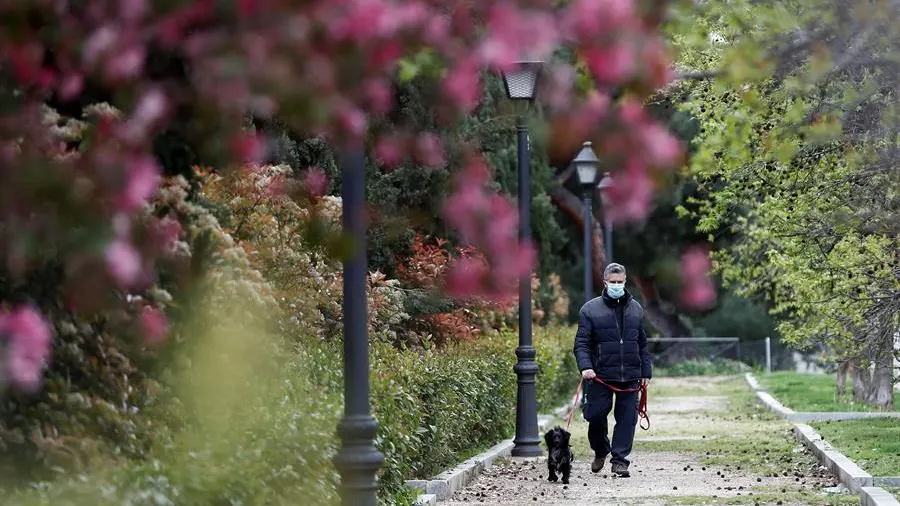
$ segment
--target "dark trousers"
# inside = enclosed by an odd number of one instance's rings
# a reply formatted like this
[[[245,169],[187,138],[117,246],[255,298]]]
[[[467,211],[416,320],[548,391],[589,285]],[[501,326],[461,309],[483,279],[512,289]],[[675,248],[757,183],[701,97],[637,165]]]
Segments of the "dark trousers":
[[[593,381],[584,381],[585,400],[583,411],[585,419],[589,422],[588,439],[591,447],[597,456],[612,455],[611,462],[617,462],[629,465],[628,456],[631,452],[638,418],[637,412],[638,400],[638,392],[615,392],[604,385]],[[610,385],[623,389],[637,388],[638,381],[624,382],[607,381]],[[608,435],[608,416],[615,403],[614,410],[615,425],[611,443]]]

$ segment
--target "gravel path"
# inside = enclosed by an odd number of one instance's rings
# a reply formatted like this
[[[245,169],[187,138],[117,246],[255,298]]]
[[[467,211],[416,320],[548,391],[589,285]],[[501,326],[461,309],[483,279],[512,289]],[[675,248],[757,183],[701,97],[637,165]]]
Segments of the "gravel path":
[[[741,419],[730,408],[726,388],[716,388],[716,379],[654,379],[661,391],[672,392],[687,387],[693,396],[654,397],[651,385],[650,403],[651,431],[638,430],[632,460],[630,478],[618,478],[609,474],[609,464],[597,475],[589,471],[590,452],[586,442],[587,425],[577,413],[571,427],[573,446],[576,458],[570,484],[550,483],[546,481],[546,465],[544,459],[516,459],[502,462],[489,469],[472,484],[441,505],[448,506],[484,505],[495,506],[551,505],[556,506],[632,505],[649,506],[672,504],[767,504],[800,505],[829,503],[820,490],[835,485],[832,478],[812,464],[813,473],[800,475],[793,473],[767,474],[742,471],[740,465],[712,465],[703,463],[706,452],[690,451],[691,444],[708,444],[720,437],[736,437],[729,421]],[[744,421],[739,427],[757,428],[757,424]],[[679,451],[671,451],[664,446],[677,443]],[[748,430],[746,437],[753,438],[755,430]]]

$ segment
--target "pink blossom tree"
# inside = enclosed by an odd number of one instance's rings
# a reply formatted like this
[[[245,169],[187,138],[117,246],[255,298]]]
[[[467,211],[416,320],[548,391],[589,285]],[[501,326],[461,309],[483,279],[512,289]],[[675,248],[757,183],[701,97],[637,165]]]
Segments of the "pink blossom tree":
[[[671,79],[670,63],[657,28],[666,2],[657,0],[577,0],[561,3],[542,0],[475,2],[460,0],[315,0],[301,3],[272,0],[196,1],[96,0],[87,1],[13,0],[0,5],[0,258],[0,268],[14,285],[26,284],[29,274],[49,261],[61,265],[65,306],[72,311],[95,311],[148,288],[155,280],[155,264],[182,232],[176,222],[147,216],[143,211],[160,186],[162,169],[153,155],[153,140],[180,108],[190,104],[200,120],[221,125],[220,133],[203,147],[236,164],[263,156],[267,140],[241,129],[244,116],[278,117],[295,131],[324,136],[337,146],[367,138],[369,121],[392,108],[391,86],[400,64],[414,65],[424,56],[440,69],[443,97],[433,105],[447,122],[473,110],[481,97],[480,71],[501,71],[520,58],[551,60],[552,50],[565,45],[578,53],[577,66],[553,61],[542,92],[547,110],[572,119],[569,143],[579,143],[588,132],[600,128],[612,133],[600,153],[615,171],[617,184],[610,201],[622,219],[640,219],[647,213],[655,172],[670,169],[681,154],[676,141],[641,111],[641,99]],[[474,151],[448,204],[448,217],[464,239],[482,251],[488,264],[458,264],[448,285],[457,295],[506,296],[535,260],[532,246],[517,241],[514,207],[486,188],[490,172]],[[0,372],[13,385],[35,387],[50,350],[50,329],[33,307],[0,307]],[[89,87],[101,88],[115,109],[97,112],[93,128],[78,146],[70,146],[44,105],[50,100],[77,103]],[[396,130],[373,142],[374,156],[391,165],[411,156],[427,167],[444,162],[444,149],[434,132]],[[149,343],[163,340],[167,326],[164,315],[149,306],[135,313]],[[148,66],[159,54],[178,59],[186,70],[183,80],[161,77]],[[586,71],[597,85],[589,94],[577,92],[570,77]],[[318,195],[326,185],[319,172],[309,172],[309,194]]]

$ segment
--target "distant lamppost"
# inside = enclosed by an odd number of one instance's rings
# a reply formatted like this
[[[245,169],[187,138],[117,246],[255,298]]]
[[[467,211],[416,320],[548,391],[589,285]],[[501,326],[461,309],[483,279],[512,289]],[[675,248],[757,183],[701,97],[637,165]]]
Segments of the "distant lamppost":
[[[520,457],[542,456],[538,431],[535,380],[539,368],[535,362],[535,352],[532,340],[531,277],[529,272],[520,279],[519,288],[519,342],[516,350],[517,362],[514,368],[517,378],[516,430],[512,455]],[[519,226],[519,238],[523,243],[531,239],[530,221],[530,174],[528,133],[524,115],[519,114],[516,121],[517,135],[517,155]],[[511,100],[529,103],[535,100],[538,82],[543,64],[541,61],[519,61],[509,70],[502,73],[507,96]]]
[[[606,261],[608,265],[613,262],[613,228],[612,221],[609,217],[609,198],[608,194],[613,184],[610,174],[606,172],[598,185],[604,207],[604,217],[605,227],[604,225],[605,236],[604,240],[606,251]]]
[[[344,375],[344,415],[337,430],[343,445],[333,461],[341,476],[340,492],[343,506],[377,506],[376,489],[376,474],[385,459],[373,444],[379,426],[370,410],[366,283],[367,263],[366,257],[365,194],[364,150],[360,147],[356,147],[346,152],[342,162],[343,166],[342,196],[343,202],[343,230],[352,240],[354,250],[350,257],[344,261],[343,271]]]
[[[573,161],[576,169],[578,180],[582,187],[583,191],[584,250],[584,297],[585,303],[593,298],[592,279],[592,256],[591,251],[592,235],[591,216],[592,196],[598,173],[599,160],[592,148],[592,143],[588,140]]]

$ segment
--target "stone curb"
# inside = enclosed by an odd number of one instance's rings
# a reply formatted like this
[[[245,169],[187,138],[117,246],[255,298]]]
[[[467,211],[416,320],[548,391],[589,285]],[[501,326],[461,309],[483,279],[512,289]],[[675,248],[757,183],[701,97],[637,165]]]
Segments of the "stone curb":
[[[511,438],[498,444],[486,451],[461,463],[453,468],[442,473],[429,480],[406,480],[407,486],[422,491],[416,501],[416,505],[434,504],[449,498],[456,492],[469,484],[486,469],[492,466],[497,459],[510,457],[514,444]],[[553,415],[538,415],[538,430],[543,432],[559,413],[566,415],[570,406],[564,406],[554,410]]]
[[[769,393],[764,391],[752,373],[746,373],[745,378],[748,385],[752,388],[759,399],[769,410],[790,421],[797,422],[833,421],[878,418],[900,418],[900,412],[798,412],[783,405]]]
[[[877,487],[882,486],[895,487],[900,488],[900,476],[874,476],[873,479],[873,485]]]
[[[786,419],[796,422],[838,421],[847,420],[857,420],[879,418],[900,418],[900,412],[794,412],[787,415]]]
[[[885,490],[879,487],[861,487],[861,506],[900,506],[900,502],[898,502],[897,498]]]
[[[422,494],[417,497],[415,502],[415,506],[421,506],[436,505],[437,501],[435,494]]]
[[[855,492],[860,492],[863,487],[873,487],[873,477],[862,469],[854,462],[835,449],[816,432],[811,426],[799,423],[794,425],[795,437],[812,451],[816,458],[836,476],[844,486]]]
[[[750,372],[745,374],[745,379],[749,386],[755,391],[762,390],[761,386],[756,379]]]

